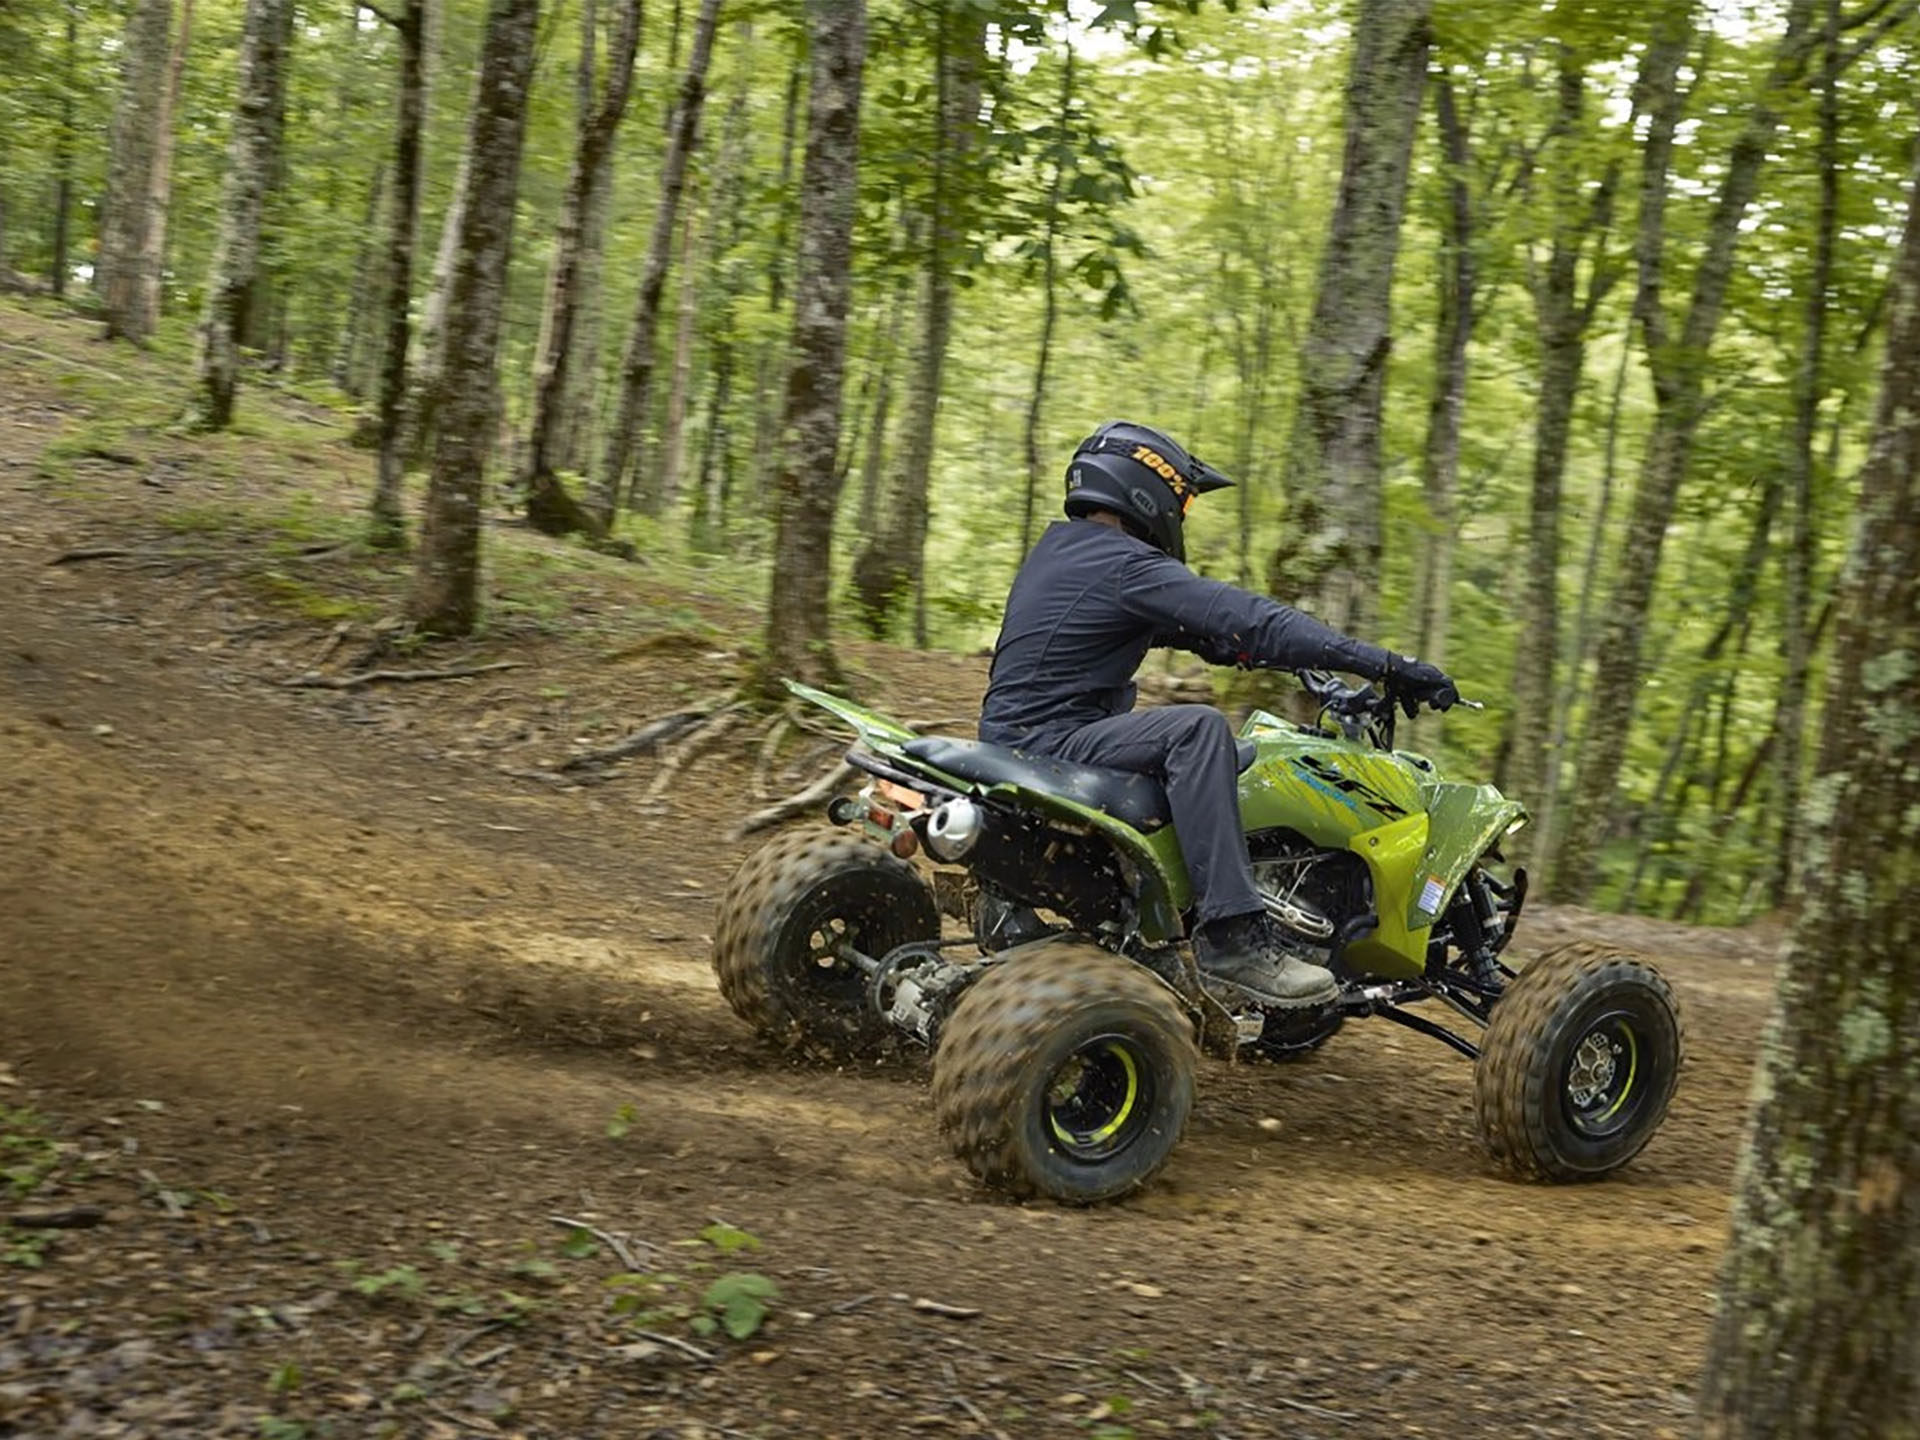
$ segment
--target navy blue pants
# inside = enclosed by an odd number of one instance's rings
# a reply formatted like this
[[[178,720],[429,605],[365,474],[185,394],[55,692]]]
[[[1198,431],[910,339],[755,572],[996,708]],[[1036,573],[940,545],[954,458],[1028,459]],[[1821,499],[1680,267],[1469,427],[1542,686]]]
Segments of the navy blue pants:
[[[1264,910],[1254,879],[1238,811],[1238,754],[1230,724],[1220,710],[1208,705],[1182,704],[1140,710],[1093,722],[1045,744],[1043,752],[1074,762],[1154,775],[1164,785],[1193,889],[1195,914],[1200,924]]]

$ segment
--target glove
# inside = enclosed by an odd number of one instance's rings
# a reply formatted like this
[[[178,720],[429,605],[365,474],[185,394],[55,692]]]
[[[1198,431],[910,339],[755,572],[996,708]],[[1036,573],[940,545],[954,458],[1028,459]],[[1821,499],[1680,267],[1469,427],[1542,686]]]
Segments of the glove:
[[[1389,694],[1400,702],[1409,720],[1416,715],[1423,704],[1444,712],[1460,702],[1461,697],[1455,682],[1439,667],[1408,656],[1394,656],[1389,661],[1386,679]]]

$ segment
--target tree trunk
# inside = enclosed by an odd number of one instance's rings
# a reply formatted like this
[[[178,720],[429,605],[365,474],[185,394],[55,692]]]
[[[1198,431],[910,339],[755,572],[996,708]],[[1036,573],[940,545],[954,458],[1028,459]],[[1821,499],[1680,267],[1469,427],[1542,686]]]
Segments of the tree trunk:
[[[696,207],[690,200],[682,216],[677,279],[677,313],[672,365],[657,466],[662,509],[671,509],[677,500],[684,468],[686,444],[685,427],[692,376],[693,341],[700,289],[696,279]]]
[[[150,333],[144,326],[142,273],[156,146],[156,126],[164,95],[172,0],[133,0],[121,42],[121,82],[109,147],[106,197],[95,276],[107,335],[144,343]]]
[[[1066,136],[1072,117],[1075,54],[1070,33],[1065,40],[1061,83],[1054,141],[1054,162],[1050,172],[1041,245],[1042,314],[1041,329],[1032,388],[1025,421],[1024,446],[1027,473],[1017,565],[1023,562],[1033,542],[1037,493],[1041,483],[1040,429],[1057,315],[1057,264],[1056,247],[1060,222],[1061,191],[1068,157]]]
[[[1805,328],[1793,385],[1794,414],[1787,462],[1790,479],[1791,531],[1785,559],[1783,638],[1785,666],[1779,703],[1778,811],[1782,818],[1781,838],[1769,891],[1776,907],[1785,903],[1792,889],[1793,844],[1800,801],[1806,695],[1811,658],[1808,629],[1816,545],[1814,503],[1814,440],[1823,393],[1823,360],[1839,201],[1839,0],[1825,0],[1817,149],[1820,198],[1813,259],[1807,284]]]
[[[1598,496],[1588,526],[1588,537],[1573,625],[1564,645],[1563,681],[1554,700],[1552,733],[1543,780],[1544,796],[1529,853],[1538,864],[1545,893],[1551,893],[1552,875],[1546,864],[1557,849],[1562,782],[1560,761],[1566,746],[1574,703],[1582,691],[1582,681],[1591,649],[1593,601],[1598,588],[1600,565],[1618,475],[1618,444],[1624,392],[1632,349],[1630,338],[1624,335],[1611,391]]]
[[[364,393],[359,382],[361,342],[368,311],[374,307],[373,292],[382,288],[384,276],[377,272],[375,256],[378,247],[377,230],[388,175],[386,163],[377,163],[369,184],[362,228],[347,305],[329,374],[334,386],[357,400]]]
[[[411,397],[408,409],[408,451],[417,456],[425,454],[434,437],[438,420],[437,411],[446,352],[446,321],[449,290],[464,221],[463,205],[469,190],[471,154],[463,147],[456,169],[451,198],[443,219],[427,294],[422,309],[419,331],[418,360],[411,379]]]
[[[395,22],[401,45],[401,70],[396,109],[394,185],[386,270],[386,292],[383,309],[386,327],[381,366],[378,417],[376,488],[370,504],[369,541],[377,547],[400,548],[406,543],[402,496],[411,288],[421,164],[421,140],[425,103],[424,42],[429,0],[403,0]]]
[[[1912,1362],[1920,1309],[1920,921],[1911,900],[1920,861],[1920,562],[1920,149],[1917,145],[1873,439],[1861,476],[1857,527],[1841,603],[1817,777],[1802,815],[1805,897],[1785,958],[1755,1090],[1755,1107],[1736,1183],[1733,1230],[1702,1390],[1701,1412],[1711,1440],[1793,1436],[1913,1437],[1920,1431],[1920,1369]]]
[[[174,144],[174,117],[177,112],[193,17],[193,0],[182,0],[179,30],[174,34],[153,132],[154,155],[149,178],[145,226],[137,268],[136,302],[142,333],[150,335],[157,328],[161,310],[162,285],[171,194],[171,173]]]
[[[1611,829],[1616,793],[1641,677],[1642,641],[1663,545],[1704,410],[1709,351],[1720,320],[1740,230],[1778,124],[1777,107],[1804,64],[1812,0],[1791,0],[1786,31],[1767,78],[1730,153],[1694,278],[1692,295],[1677,334],[1670,334],[1662,288],[1666,243],[1664,217],[1669,161],[1680,112],[1677,75],[1691,38],[1691,0],[1680,0],[1659,22],[1635,89],[1649,104],[1638,243],[1639,283],[1635,306],[1653,379],[1656,409],[1601,638],[1571,815],[1555,861],[1556,897],[1573,904],[1586,901],[1597,883],[1600,850]]]
[[[1275,595],[1309,608],[1337,629],[1360,633],[1371,629],[1380,574],[1382,481],[1381,420],[1385,369],[1391,341],[1391,289],[1408,184],[1412,144],[1426,78],[1431,0],[1360,0],[1354,33],[1345,104],[1345,136],[1341,178],[1300,370],[1301,385],[1282,489],[1288,504],[1287,538],[1272,557],[1269,580]]]
[[[230,424],[238,381],[239,346],[249,324],[249,310],[259,272],[261,218],[278,148],[286,51],[293,0],[247,0],[240,60],[240,87],[222,193],[220,230],[209,275],[206,301],[197,337],[195,388],[189,403],[190,423],[199,430],[221,430]]]
[[[963,172],[974,149],[984,77],[986,11],[948,4],[937,11],[936,87],[932,193],[922,329],[908,409],[903,462],[891,488],[881,525],[866,541],[852,571],[856,598],[865,625],[877,639],[882,636],[902,600],[915,596],[914,641],[923,648],[927,642],[924,606],[924,552],[928,521],[929,489],[942,378],[951,328],[957,251],[967,229],[963,219],[969,186]]]
[[[1467,378],[1467,352],[1475,324],[1477,271],[1468,138],[1457,111],[1451,81],[1444,73],[1435,80],[1435,100],[1445,162],[1446,215],[1435,339],[1435,377],[1421,470],[1426,523],[1416,567],[1416,654],[1444,667],[1450,618],[1451,562],[1457,528],[1454,500]]]
[[[706,94],[706,77],[721,0],[702,0],[662,165],[659,196],[642,270],[633,323],[624,355],[618,405],[589,507],[601,530],[610,530],[625,488],[642,427],[649,413],[658,323],[678,208],[681,202]],[[656,514],[663,498],[657,476],[644,475],[633,486],[639,509]]]
[[[410,618],[422,631],[446,635],[468,635],[478,618],[479,539],[485,468],[495,425],[496,352],[505,294],[539,0],[491,0],[467,147],[467,192],[459,202],[462,224],[447,294],[445,360],[440,381],[439,413],[419,555],[408,609]]]
[[[55,193],[52,245],[49,280],[52,295],[64,299],[69,276],[69,231],[73,183],[75,60],[77,48],[77,0],[66,0],[64,7],[65,42],[63,52],[63,79],[60,116],[54,151]]]
[[[803,169],[791,367],[788,374],[773,570],[760,690],[774,698],[784,676],[831,683],[840,677],[831,646],[829,607],[831,535],[839,488],[838,445],[854,219],[856,214],[859,123],[866,22],[864,0],[806,0],[811,45],[807,144]]]
[[[562,207],[533,378],[534,402],[522,478],[529,523],[550,535],[594,527],[594,522],[564,488],[556,472],[562,467],[562,431],[578,426],[581,394],[590,392],[597,361],[597,295],[607,196],[611,193],[613,144],[628,103],[642,16],[641,0],[623,0],[605,78],[594,101],[593,17],[591,4],[583,25],[578,132],[574,161]],[[593,310],[594,354],[576,356],[576,330],[588,312],[583,301]]]
[[[1562,46],[1557,63],[1558,110],[1535,168],[1550,173],[1551,243],[1544,271],[1530,276],[1541,355],[1520,637],[1515,653],[1512,745],[1505,779],[1511,793],[1540,808],[1540,824],[1515,836],[1508,849],[1514,860],[1532,862],[1543,894],[1552,790],[1557,785],[1561,735],[1556,707],[1555,665],[1560,651],[1558,593],[1561,495],[1573,413],[1584,369],[1587,332],[1619,273],[1601,254],[1610,226],[1618,169],[1610,166],[1590,199],[1584,197],[1585,177],[1575,159],[1585,134],[1585,70],[1578,56]],[[1585,297],[1580,294],[1579,273],[1590,239],[1595,242]],[[1597,521],[1603,527],[1610,483]],[[1597,566],[1598,548],[1590,554],[1590,566]]]

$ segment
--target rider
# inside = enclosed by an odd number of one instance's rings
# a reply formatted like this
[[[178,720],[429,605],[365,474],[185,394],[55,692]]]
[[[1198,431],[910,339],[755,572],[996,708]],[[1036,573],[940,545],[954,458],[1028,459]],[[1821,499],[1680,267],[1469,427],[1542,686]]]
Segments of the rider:
[[[1156,775],[1164,784],[1194,892],[1195,957],[1202,971],[1272,1006],[1308,1006],[1334,999],[1338,987],[1330,971],[1289,954],[1262,904],[1238,816],[1236,744],[1229,723],[1217,707],[1187,703],[1134,711],[1136,669],[1154,645],[1188,650],[1215,664],[1274,669],[1331,668],[1389,682],[1395,697],[1445,710],[1460,700],[1455,684],[1440,668],[1345,636],[1310,616],[1236,587],[1195,575],[1184,563],[1183,519],[1195,496],[1233,484],[1156,429],[1116,420],[1100,427],[1077,447],[1066,474],[1065,522],[1051,524],[1027,557],[1010,590],[978,733],[987,742],[1079,763]]]

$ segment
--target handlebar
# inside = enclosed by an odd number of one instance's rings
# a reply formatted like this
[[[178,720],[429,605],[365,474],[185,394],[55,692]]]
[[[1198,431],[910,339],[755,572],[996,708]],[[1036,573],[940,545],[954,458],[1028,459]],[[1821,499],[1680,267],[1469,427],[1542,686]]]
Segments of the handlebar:
[[[1403,707],[1403,697],[1395,694],[1390,680],[1377,689],[1371,681],[1348,686],[1328,671],[1302,670],[1296,672],[1304,688],[1319,704],[1319,718],[1330,716],[1349,740],[1369,739],[1376,748],[1389,751],[1393,750],[1398,711]],[[1457,702],[1461,707],[1474,710],[1485,710],[1484,702],[1462,698]]]

